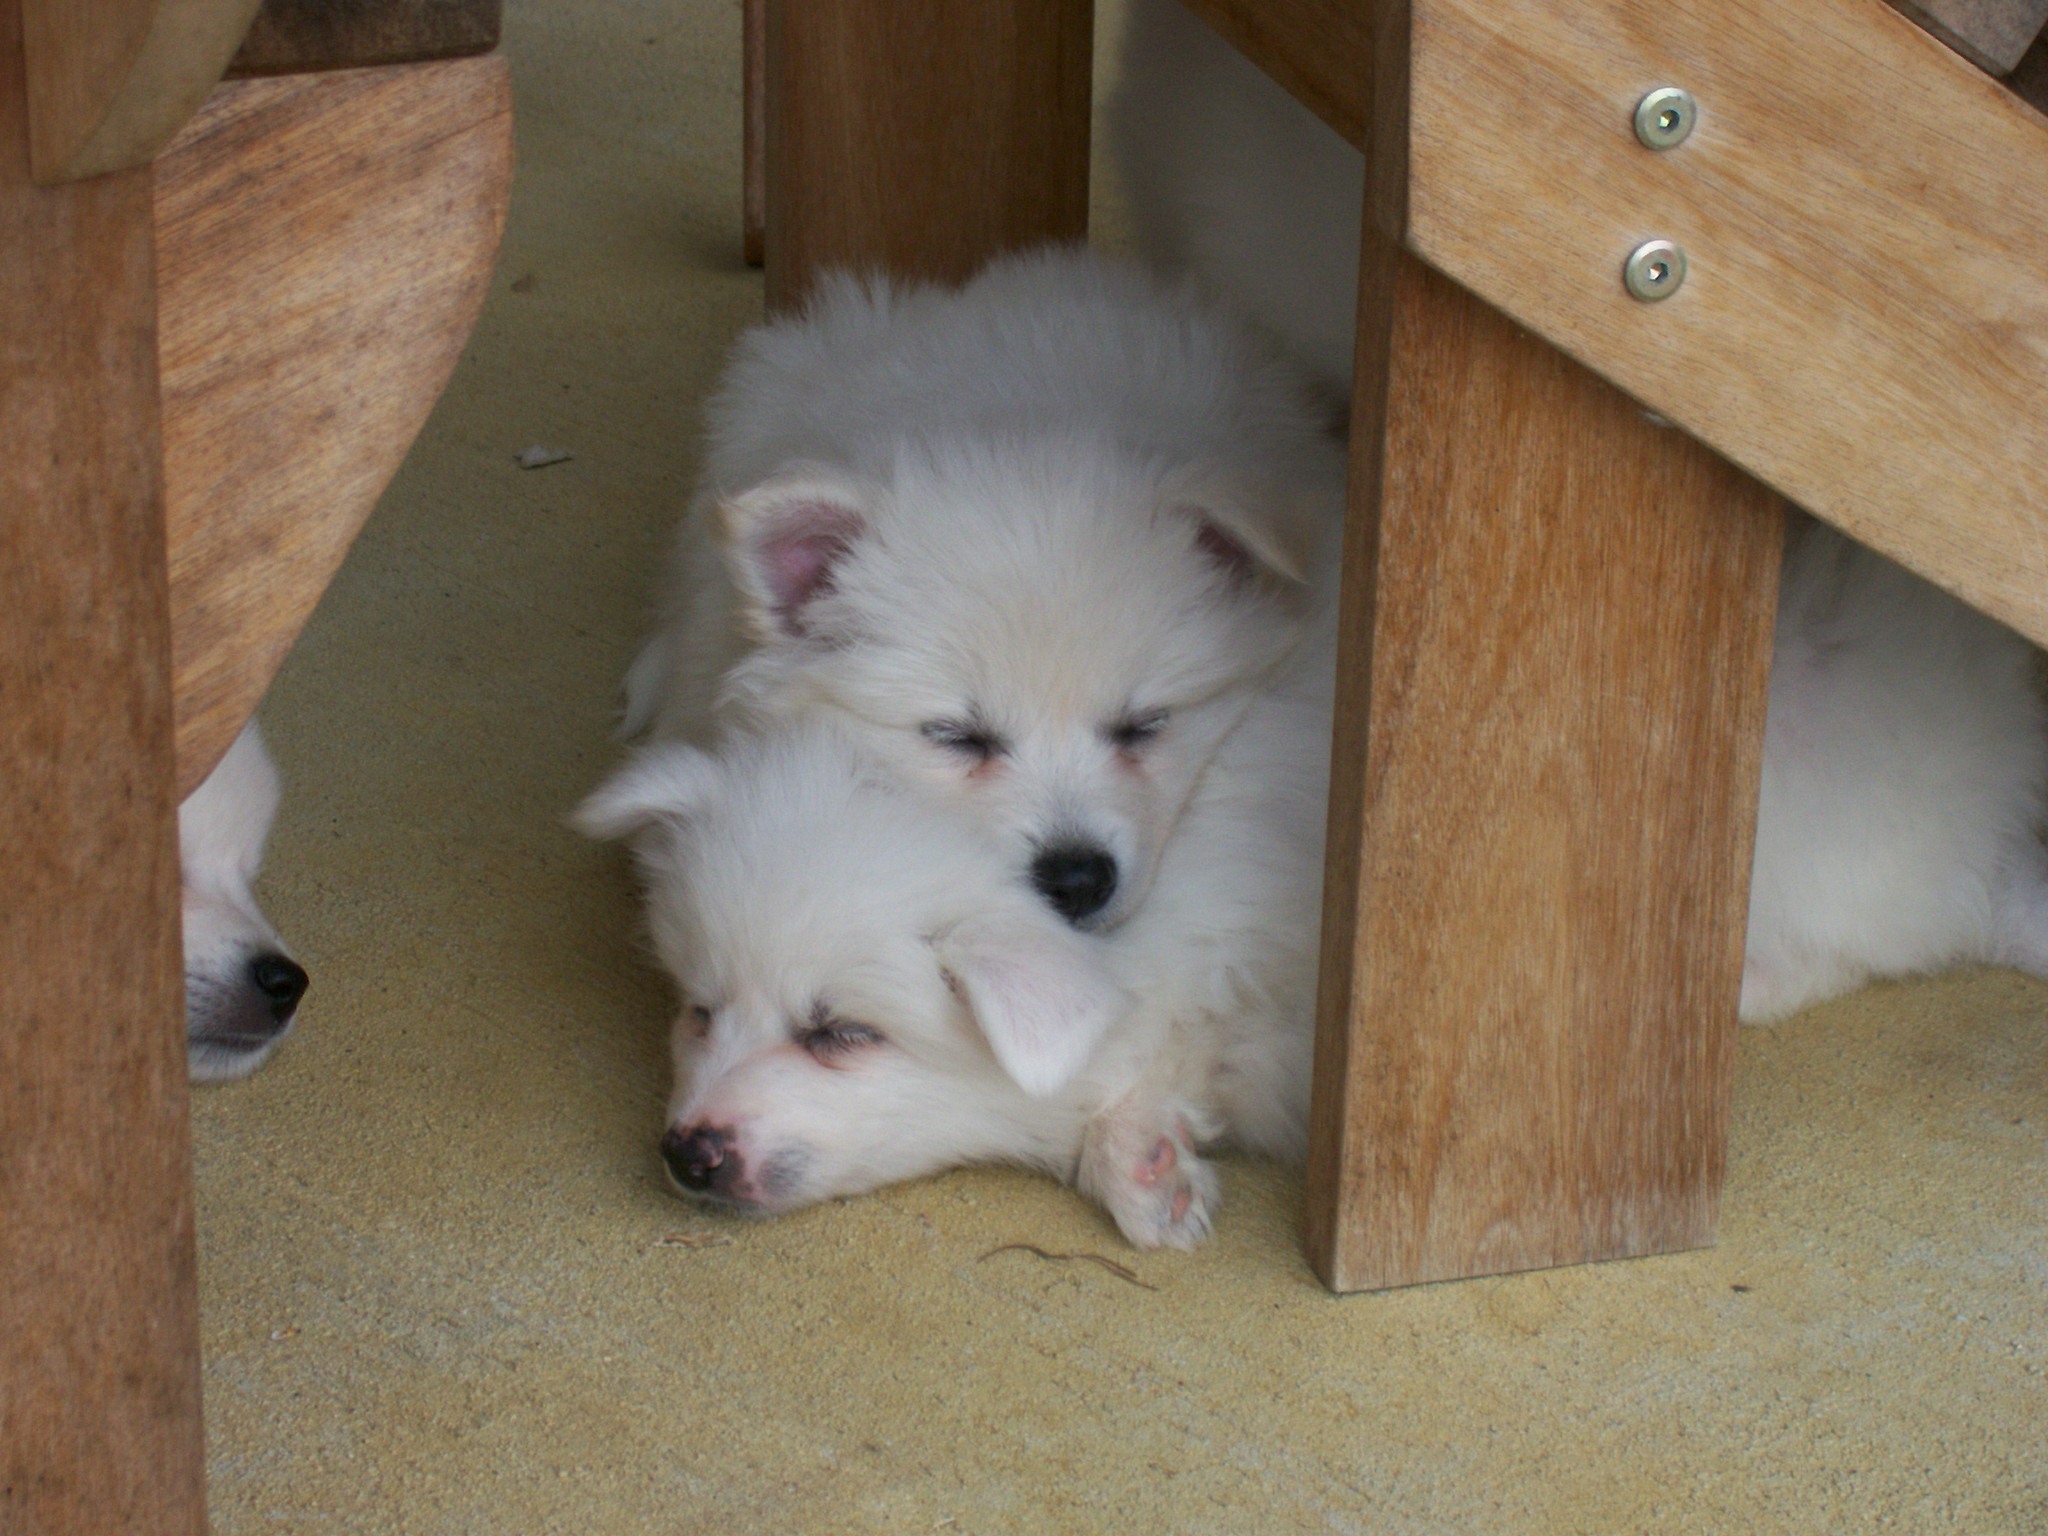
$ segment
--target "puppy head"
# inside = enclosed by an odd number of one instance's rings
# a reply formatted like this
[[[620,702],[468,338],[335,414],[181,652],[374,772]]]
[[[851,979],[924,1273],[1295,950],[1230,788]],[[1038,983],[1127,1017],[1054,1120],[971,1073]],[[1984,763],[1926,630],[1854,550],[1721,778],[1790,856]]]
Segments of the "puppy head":
[[[278,776],[253,720],[209,777],[181,804],[179,818],[189,1071],[195,1082],[240,1078],[256,1070],[288,1032],[308,980],[305,972],[291,957],[250,893],[279,799]]]
[[[886,477],[869,481],[813,467],[779,476],[721,503],[727,555],[757,649],[732,675],[730,697],[760,714],[823,709],[856,726],[867,748],[969,810],[1053,909],[1078,927],[1113,929],[1144,899],[1160,852],[1200,772],[1261,681],[1300,635],[1308,600],[1303,581],[1318,523],[1304,500],[1197,468],[1167,469],[1094,440],[948,444],[903,450]]]
[[[593,835],[632,837],[647,887],[652,939],[683,1000],[674,1032],[676,1083],[662,1154],[679,1188],[767,1215],[977,1160],[1059,1164],[1072,1157],[1083,1121],[1072,1082],[1124,1001],[1089,939],[1068,929],[1011,876],[981,833],[950,811],[878,779],[836,732],[813,725],[731,744],[720,757],[673,745],[645,753],[581,808],[577,822]]]

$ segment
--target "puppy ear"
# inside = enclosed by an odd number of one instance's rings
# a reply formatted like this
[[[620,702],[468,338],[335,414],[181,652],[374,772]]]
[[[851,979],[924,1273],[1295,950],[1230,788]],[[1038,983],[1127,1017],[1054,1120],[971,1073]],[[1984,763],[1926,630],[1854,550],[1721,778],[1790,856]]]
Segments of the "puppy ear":
[[[745,619],[757,640],[800,639],[811,632],[806,613],[816,599],[832,591],[837,568],[867,530],[863,492],[849,480],[827,469],[802,469],[779,475],[719,504],[719,516],[730,566],[742,597]]]
[[[962,921],[935,941],[940,963],[951,986],[975,1020],[1001,1066],[1028,1095],[1044,1098],[1063,1088],[1083,1066],[1128,999],[1106,969],[1088,939],[1033,913],[1028,916],[985,914]]]
[[[603,840],[618,839],[659,824],[681,825],[702,812],[709,803],[715,786],[715,762],[704,752],[685,745],[670,744],[641,751],[572,813],[571,825],[588,836]]]
[[[1171,476],[1164,492],[1168,514],[1193,521],[1197,547],[1236,581],[1250,580],[1262,576],[1294,587],[1306,584],[1317,553],[1318,521],[1303,496],[1274,487],[1258,487],[1230,474],[1194,466]]]

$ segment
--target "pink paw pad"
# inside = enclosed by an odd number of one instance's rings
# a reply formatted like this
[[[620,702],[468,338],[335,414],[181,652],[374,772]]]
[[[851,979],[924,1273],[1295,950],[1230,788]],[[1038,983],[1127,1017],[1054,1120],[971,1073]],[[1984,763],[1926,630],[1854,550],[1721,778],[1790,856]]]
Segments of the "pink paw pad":
[[[1158,1140],[1150,1156],[1138,1166],[1135,1176],[1138,1183],[1147,1186],[1154,1185],[1177,1165],[1178,1153],[1172,1138],[1162,1136]]]

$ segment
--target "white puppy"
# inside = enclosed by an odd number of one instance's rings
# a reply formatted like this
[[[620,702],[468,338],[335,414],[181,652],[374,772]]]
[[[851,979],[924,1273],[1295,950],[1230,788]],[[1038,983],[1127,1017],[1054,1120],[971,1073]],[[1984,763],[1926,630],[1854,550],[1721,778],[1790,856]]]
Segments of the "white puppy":
[[[677,1077],[662,1154],[679,1189],[766,1215],[968,1162],[1007,1161],[1043,1169],[1077,1184],[1107,1207],[1135,1244],[1190,1246],[1208,1232],[1217,1183],[1194,1149],[1223,1133],[1260,1150],[1299,1153],[1305,1109],[1321,799],[1318,767],[1299,766],[1260,783],[1255,774],[1211,771],[1196,798],[1217,800],[1162,857],[1159,890],[1111,940],[1074,932],[1034,897],[967,808],[945,805],[860,756],[845,733],[818,720],[731,739],[716,757],[682,744],[650,748],[583,807],[578,822],[594,835],[633,837],[648,889],[651,935],[683,1001],[674,1036]],[[1223,749],[1225,758],[1261,738],[1266,758],[1299,727],[1284,711],[1306,707],[1308,730],[1326,729],[1327,688],[1254,705],[1255,723]]]
[[[1298,643],[1308,605],[1304,586],[1341,518],[1343,462],[1298,374],[1185,293],[1081,252],[1061,250],[1001,261],[959,291],[828,279],[804,314],[750,332],[713,403],[706,478],[678,546],[678,574],[663,626],[628,677],[629,727],[707,741],[715,715],[761,720],[827,712],[902,775],[971,810],[1052,905],[1076,925],[1112,930],[1140,906],[1207,760],[1236,725],[1257,685]]]
[[[287,1033],[308,980],[254,900],[251,888],[280,796],[277,772],[253,718],[208,778],[184,800],[179,812],[182,906],[189,1071],[195,1081],[236,1079],[256,1070]]]
[[[2048,870],[2037,834],[2048,789],[2048,739],[2031,646],[1938,590],[1825,528],[1798,518],[1790,531],[1780,599],[1741,1007],[1746,1021],[1771,1020],[1869,979],[1988,959],[2048,975]],[[1163,266],[1191,272],[1280,337],[1335,397],[1349,397],[1364,170],[1359,154],[1175,0],[1133,0],[1111,131],[1145,246]]]

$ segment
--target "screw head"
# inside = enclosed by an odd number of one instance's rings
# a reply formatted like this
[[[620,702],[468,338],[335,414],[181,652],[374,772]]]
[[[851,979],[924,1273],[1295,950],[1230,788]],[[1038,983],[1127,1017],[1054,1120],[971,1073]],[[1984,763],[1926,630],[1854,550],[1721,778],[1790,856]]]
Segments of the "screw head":
[[[1697,118],[1697,106],[1691,94],[1679,87],[1667,86],[1652,90],[1639,102],[1634,115],[1634,129],[1639,140],[1645,147],[1657,151],[1669,150],[1684,142],[1693,129]]]
[[[1687,266],[1685,254],[1681,247],[1669,240],[1655,239],[1640,244],[1629,256],[1624,268],[1624,280],[1629,293],[1639,300],[1649,302],[1665,299],[1677,291],[1684,282]]]

